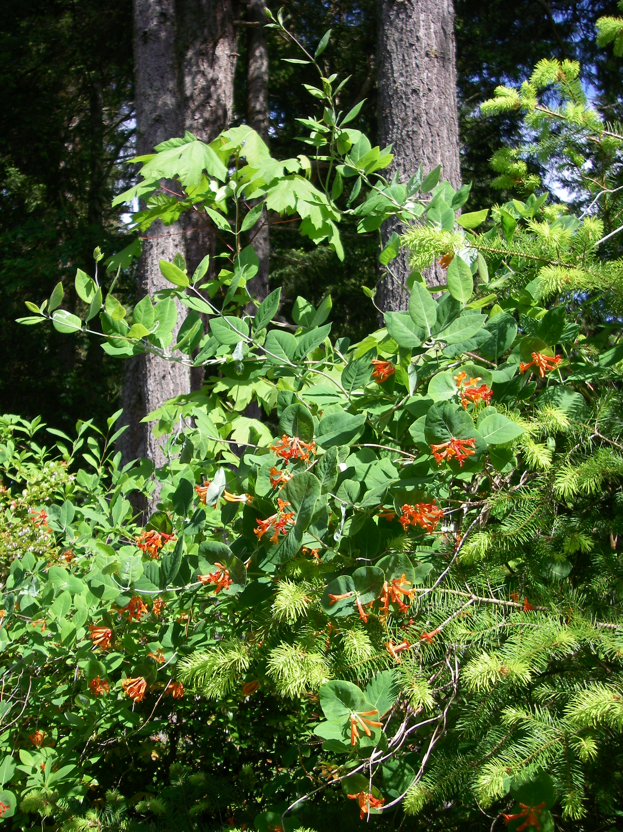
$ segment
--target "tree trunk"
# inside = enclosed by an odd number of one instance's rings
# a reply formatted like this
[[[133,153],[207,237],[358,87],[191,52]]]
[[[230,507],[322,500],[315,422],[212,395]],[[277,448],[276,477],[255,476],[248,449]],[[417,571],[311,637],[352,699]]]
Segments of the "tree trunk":
[[[137,142],[138,155],[152,152],[155,145],[181,133],[181,124],[176,56],[176,24],[174,0],[134,0]],[[121,438],[120,446],[125,462],[141,457],[147,457],[158,467],[164,464],[165,459],[160,446],[147,424],[141,423],[141,419],[169,398],[190,392],[190,376],[188,368],[180,364],[167,362],[150,353],[130,359],[127,365],[122,393],[123,417],[129,428]],[[176,253],[184,251],[184,236],[179,223],[166,227],[156,221],[147,232],[143,241],[143,253],[139,265],[139,297],[169,286],[159,270],[159,260],[172,261]]]
[[[443,179],[449,180],[456,189],[460,186],[460,171],[453,1],[449,0],[379,0],[379,141],[381,146],[392,144],[395,157],[387,175],[391,178],[397,170],[401,172],[401,181],[406,182],[421,163],[425,174],[441,163]],[[385,311],[406,309],[408,300],[406,284],[410,271],[406,252],[402,251],[390,264],[391,271],[381,283],[379,295],[380,305]],[[395,231],[400,234],[405,230],[398,220],[386,222],[383,228],[383,243]],[[429,286],[445,283],[445,274],[437,274],[434,266],[425,276]]]
[[[249,28],[248,33],[247,106],[247,115],[248,123],[268,144],[269,113],[268,92],[269,67],[265,25],[266,21],[266,0],[248,0],[247,11],[248,21],[257,25]],[[261,216],[249,235],[249,240],[259,257],[259,269],[257,274],[248,284],[249,293],[261,302],[269,293],[269,270],[270,242],[268,218],[265,207]]]

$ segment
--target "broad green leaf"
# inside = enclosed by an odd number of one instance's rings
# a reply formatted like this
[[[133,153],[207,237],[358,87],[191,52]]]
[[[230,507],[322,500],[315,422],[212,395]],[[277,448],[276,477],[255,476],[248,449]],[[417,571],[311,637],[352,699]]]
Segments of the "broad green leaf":
[[[319,481],[323,492],[330,491],[334,488],[338,474],[338,450],[335,446],[328,449],[326,453],[320,457],[314,470]]]
[[[139,339],[147,336],[150,334],[147,328],[141,324],[133,324],[127,334],[127,337],[133,339]]]
[[[292,437],[296,436],[306,442],[311,442],[314,435],[314,422],[312,414],[303,404],[297,403],[293,403],[286,408],[282,413],[279,422],[279,430],[281,434],[285,434]]]
[[[457,255],[452,260],[447,271],[447,284],[449,292],[453,297],[464,305],[468,302],[473,293],[473,278],[470,268],[464,260]]]
[[[246,320],[240,318],[227,316],[215,317],[210,320],[210,328],[215,338],[223,345],[234,345],[247,339],[249,335],[249,326]]]
[[[290,502],[297,514],[296,519],[296,527],[299,531],[303,531],[308,527],[314,512],[316,504],[321,492],[320,482],[311,472],[303,472],[295,475],[283,488],[284,499]]]
[[[210,257],[209,255],[205,255],[200,262],[194,272],[192,279],[192,283],[193,285],[197,283],[205,276],[207,272],[209,267]]]
[[[332,299],[330,294],[323,299],[318,308],[311,323],[311,326],[315,327],[319,327],[327,320],[332,308]]]
[[[350,682],[342,681],[332,681],[320,686],[320,704],[326,719],[333,722],[341,723],[349,720],[351,712],[363,712],[371,709],[360,688]]]
[[[272,320],[278,309],[280,301],[281,287],[278,287],[265,298],[261,303],[256,312],[253,324],[253,332],[256,333],[265,327]]]
[[[400,578],[404,575],[406,580],[413,585],[415,583],[414,570],[412,563],[407,555],[399,553],[395,553],[386,556],[376,563],[377,567],[383,570],[386,580],[390,581],[396,578]]]
[[[356,569],[352,574],[352,580],[361,604],[366,604],[376,599],[379,595],[383,587],[384,577],[383,571],[377,567],[373,566],[366,566]]]
[[[435,402],[450,400],[456,397],[457,387],[454,377],[459,370],[439,373],[432,377],[429,383],[427,394]]]
[[[320,41],[315,51],[314,57],[317,59],[325,50],[329,42],[332,31],[330,28],[323,36]]]
[[[302,360],[311,352],[323,343],[325,339],[329,334],[331,329],[332,324],[327,324],[321,327],[317,327],[302,335],[296,337],[297,345],[295,352],[295,359]]]
[[[376,674],[369,683],[363,692],[366,699],[372,706],[378,710],[380,716],[386,713],[395,702],[400,690],[400,684],[395,671],[391,670],[387,670]]]
[[[395,340],[399,347],[406,349],[411,349],[421,346],[422,329],[415,324],[410,314],[405,312],[388,312],[384,314],[384,319],[389,335]]]
[[[185,541],[183,536],[181,536],[172,551],[167,551],[161,555],[160,561],[164,585],[167,586],[173,582],[179,571],[182,562],[182,558],[185,551]]]
[[[192,134],[187,133],[183,140],[158,146],[164,149],[147,159],[141,170],[141,176],[146,180],[172,179],[178,177],[184,186],[198,185],[205,171],[209,176],[213,176],[224,182],[227,178],[227,169],[212,147],[199,141]]]
[[[340,576],[329,583],[326,588],[321,600],[321,604],[324,610],[328,615],[337,616],[343,616],[348,615],[355,610],[355,603],[356,599],[354,582],[350,576]],[[331,595],[336,596],[348,595],[348,597],[340,600],[335,600],[330,597]]]
[[[101,309],[103,300],[101,288],[98,288],[90,304],[88,312],[86,318],[87,323],[98,315]]]
[[[452,437],[462,439],[470,438],[477,435],[476,428],[470,415],[456,404],[448,402],[440,402],[433,405],[426,414],[425,429],[425,437],[428,444],[440,444],[449,441]]]
[[[325,448],[328,448],[335,445],[346,445],[351,443],[362,431],[366,420],[365,414],[355,415],[343,412],[339,413],[330,414],[322,418],[317,429],[316,440],[318,444]]]
[[[477,260],[478,272],[481,281],[486,284],[489,283],[489,273],[487,264],[485,259],[479,251]]]
[[[0,787],[9,782],[15,773],[16,765],[14,758],[9,755],[4,757],[0,763]]]
[[[364,356],[350,362],[344,369],[342,373],[341,380],[342,385],[348,394],[363,388],[370,382],[372,373],[372,366],[369,359]]]
[[[426,288],[417,281],[413,287],[409,302],[409,314],[417,327],[424,331],[426,337],[430,337],[437,319],[437,305]]]
[[[479,432],[488,444],[505,444],[512,441],[525,432],[523,428],[510,420],[501,414],[487,416],[484,420],[479,421],[478,428]]]
[[[482,210],[463,214],[456,219],[457,223],[462,227],[466,229],[472,229],[477,227],[486,220],[490,209],[484,209]]]
[[[444,341],[447,345],[461,344],[469,340],[478,332],[482,329],[486,322],[486,316],[474,314],[461,316],[453,321],[443,330],[435,336],[437,340]]]
[[[181,288],[186,288],[190,282],[188,276],[176,265],[160,259],[159,263],[160,271],[167,280],[173,284]]]
[[[121,321],[125,318],[126,310],[114,295],[108,294],[105,300],[105,307],[106,311],[114,321]]]
[[[95,283],[95,281],[80,269],[77,269],[75,280],[75,288],[78,295],[83,302],[90,304],[98,288]]]
[[[148,330],[152,329],[155,319],[155,311],[150,296],[146,295],[142,300],[138,302],[134,308],[132,318],[133,324],[141,324]]]
[[[154,322],[158,325],[156,333],[159,338],[164,338],[171,333],[175,326],[177,321],[177,311],[175,303],[172,298],[167,298],[156,304],[154,311]]]
[[[303,296],[298,296],[294,303],[292,311],[292,317],[295,323],[300,326],[307,327],[311,326],[316,312],[315,307],[307,300]]]
[[[279,364],[283,363],[290,364],[293,362],[297,346],[297,342],[295,336],[288,332],[280,330],[271,330],[268,334],[264,347],[268,358],[272,363]]]
[[[58,331],[66,334],[75,332],[81,330],[82,326],[82,322],[77,316],[72,314],[65,310],[56,310],[53,314],[52,319],[54,328]]]
[[[490,332],[490,337],[478,347],[478,352],[485,358],[491,360],[497,359],[506,353],[513,343],[517,334],[517,325],[513,316],[507,313],[500,313],[489,320],[484,327],[485,331]]]
[[[427,193],[433,190],[438,183],[440,178],[441,172],[441,165],[439,165],[428,173],[424,179],[419,189],[423,193]]]
[[[178,331],[178,340],[173,348],[190,355],[198,345],[203,335],[203,323],[199,314],[191,309]],[[234,319],[238,321],[241,319]]]
[[[50,313],[57,309],[61,304],[63,299],[64,293],[62,282],[59,282],[55,287],[50,297],[48,305],[48,310]]]
[[[0,803],[7,807],[3,812],[2,816],[2,820],[10,818],[14,816],[17,806],[17,799],[15,794],[11,791],[4,789],[0,789]]]
[[[151,516],[146,526],[146,529],[151,529],[168,534],[172,534],[173,530],[173,526],[171,520],[165,511],[156,511]]]
[[[240,230],[244,233],[252,228],[260,217],[264,208],[264,204],[262,202],[252,208],[244,218]]]
[[[557,306],[547,311],[547,312],[539,322],[537,336],[544,341],[547,345],[552,347],[559,343],[564,331],[566,323],[566,311],[564,306]]]
[[[391,236],[379,256],[379,261],[383,266],[387,266],[398,254],[400,247],[400,237],[396,232],[392,232]]]

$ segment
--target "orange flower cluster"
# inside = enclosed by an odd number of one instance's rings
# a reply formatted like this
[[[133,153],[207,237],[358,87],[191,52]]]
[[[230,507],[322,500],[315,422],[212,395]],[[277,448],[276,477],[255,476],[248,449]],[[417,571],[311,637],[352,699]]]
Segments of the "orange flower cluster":
[[[162,610],[166,606],[166,602],[162,598],[158,597],[153,601],[152,607],[152,611],[155,616],[159,616]]]
[[[147,687],[147,681],[142,677],[137,677],[135,678],[128,678],[121,681],[122,688],[126,695],[135,702],[141,702],[144,698]]]
[[[342,600],[352,597],[354,593],[352,592],[353,591],[339,595],[330,594],[327,596],[331,599],[330,601],[330,605]],[[359,596],[357,595],[356,599],[356,603],[358,610],[360,619],[366,624],[369,618],[369,617],[364,610]]]
[[[407,650],[411,649],[411,644],[405,638],[401,643],[397,645],[392,641],[387,642],[385,646],[388,651],[397,663],[401,663],[401,659],[398,654]]]
[[[183,698],[184,694],[184,689],[183,684],[179,682],[171,681],[165,691],[166,695],[170,696],[175,699],[179,699]]]
[[[517,832],[521,832],[528,827],[535,827],[538,831],[541,828],[538,817],[545,808],[547,803],[543,802],[535,807],[520,803],[521,812],[514,814],[501,814],[507,826],[510,821],[525,818],[527,819],[519,826],[517,826]]]
[[[359,725],[367,736],[371,738],[372,734],[369,726],[376,727],[382,727],[382,723],[378,721],[372,721],[369,717],[377,715],[379,710],[375,709],[370,711],[357,713],[351,711],[350,722],[350,735],[351,745],[355,745],[360,736],[359,731]]]
[[[348,795],[348,798],[358,800],[360,811],[360,819],[364,819],[371,808],[378,808],[383,805],[385,801],[384,798],[374,798],[372,794],[361,791],[358,794]]]
[[[206,504],[206,496],[210,485],[210,481],[206,481],[200,486],[195,486],[195,490],[200,499],[203,504]]]
[[[272,487],[275,488],[278,486],[281,488],[291,479],[293,475],[286,472],[279,471],[275,466],[270,469],[270,482]]]
[[[145,553],[149,555],[153,559],[157,558],[159,552],[166,543],[171,540],[176,540],[175,536],[153,530],[149,530],[143,532],[135,539],[138,547]]]
[[[29,515],[29,518],[34,525],[38,527],[43,527],[47,529],[49,528],[47,521],[47,514],[44,509],[39,512],[31,511]]]
[[[223,589],[227,589],[233,582],[226,566],[218,562],[214,562],[218,570],[207,575],[198,575],[197,580],[203,584],[208,584],[212,583],[216,585],[215,594],[217,594]]]
[[[435,636],[439,633],[439,629],[435,629],[429,633],[429,632],[424,631],[420,637],[420,640],[424,640],[432,644],[434,636]]]
[[[562,363],[562,356],[558,355],[554,357],[547,356],[541,353],[535,352],[531,352],[532,361],[528,363],[520,362],[520,373],[524,373],[528,369],[533,366],[537,368],[541,378],[544,378],[546,373],[555,369]]]
[[[163,652],[160,648],[155,652],[149,652],[148,655],[150,657],[158,664],[164,663],[165,659]]]
[[[102,680],[99,675],[93,679],[89,683],[89,687],[92,694],[95,697],[109,693],[109,682],[106,680]]]
[[[449,266],[454,258],[454,251],[449,253],[445,254],[438,260],[438,263],[442,269],[447,270]]]
[[[120,610],[121,613],[127,614],[129,622],[135,620],[140,621],[142,617],[149,612],[148,608],[139,596],[133,596],[128,605]]]
[[[462,405],[466,409],[470,402],[476,404],[483,402],[488,405],[494,392],[484,383],[477,387],[478,383],[482,381],[480,377],[468,379],[467,373],[462,370],[459,374],[453,377],[458,387]]]
[[[43,744],[46,735],[42,730],[38,730],[28,736],[35,747],[40,748]]]
[[[244,684],[241,689],[241,693],[245,696],[249,696],[253,694],[257,690],[259,686],[259,682],[256,680],[254,680]]]
[[[415,505],[404,504],[401,508],[401,515],[398,519],[400,523],[406,531],[410,525],[415,526],[419,526],[429,532],[433,532],[435,528],[442,518],[444,514],[443,510],[438,507],[433,503],[418,503]]]
[[[310,461],[310,454],[316,454],[316,442],[305,443],[299,437],[290,437],[283,435],[281,440],[275,445],[269,447],[275,452],[277,456],[287,461],[291,459],[301,459],[306,463]]]
[[[381,601],[383,609],[383,615],[387,616],[389,612],[389,607],[390,601],[395,602],[403,613],[408,611],[408,607],[404,600],[405,597],[410,599],[416,591],[410,588],[411,582],[406,579],[404,572],[400,578],[394,578],[391,582],[385,581],[379,597]]]
[[[431,445],[431,449],[434,457],[439,464],[445,459],[449,460],[455,456],[461,468],[466,458],[475,454],[476,438],[464,439],[458,439],[453,437],[447,442],[436,445]]]
[[[383,382],[388,378],[395,374],[395,367],[391,362],[379,359],[372,359],[372,365],[375,367],[371,377],[379,383]]]
[[[94,646],[99,647],[103,650],[107,650],[109,648],[113,633],[111,629],[102,626],[90,625],[89,630],[89,636],[93,642]]]
[[[288,526],[293,524],[294,520],[295,512],[289,512],[285,511],[286,507],[292,505],[278,498],[278,512],[264,520],[257,519],[256,521],[258,528],[253,530],[259,540],[269,531],[273,531],[269,541],[277,545],[279,541],[279,532],[285,535],[289,532]]]

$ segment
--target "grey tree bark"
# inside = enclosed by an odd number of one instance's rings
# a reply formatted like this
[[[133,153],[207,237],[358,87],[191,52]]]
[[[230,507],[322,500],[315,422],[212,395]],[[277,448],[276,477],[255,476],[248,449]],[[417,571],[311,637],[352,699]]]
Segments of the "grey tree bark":
[[[181,133],[181,116],[176,59],[176,13],[174,0],[134,0],[134,35],[136,86],[137,153],[150,153],[157,144]],[[164,456],[148,425],[141,423],[141,419],[171,397],[190,392],[190,372],[182,364],[166,362],[150,353],[132,358],[127,364],[122,394],[125,422],[130,426],[121,439],[120,447],[125,462],[140,457],[147,457],[158,467],[164,463]],[[184,234],[179,224],[166,227],[156,221],[146,233],[139,268],[139,296],[151,294],[168,285],[160,272],[159,259],[171,261],[178,252],[184,253]]]
[[[235,4],[232,0],[134,0],[137,130],[137,150],[139,154],[151,152],[158,143],[189,130],[206,143],[212,140],[230,123],[233,104],[233,80],[236,56],[236,37],[234,28]],[[122,396],[124,418],[129,428],[121,438],[120,447],[125,461],[140,457],[149,457],[157,467],[164,463],[163,452],[146,424],[141,424],[141,419],[168,399],[191,391],[191,376],[188,368],[180,364],[167,362],[148,354],[128,361]],[[178,252],[185,256],[191,271],[214,244],[212,237],[198,218],[164,228],[158,221],[146,232],[139,269],[139,295],[150,294],[168,285],[159,271],[159,259],[171,261]],[[187,310],[182,305],[177,313],[180,324]],[[194,379],[196,386],[200,386],[201,379]]]
[[[266,0],[248,0],[247,7],[248,22],[257,24],[248,28],[247,50],[248,54],[247,83],[247,123],[268,143],[269,114],[268,89],[269,67],[266,34],[264,27],[266,20]],[[261,301],[269,294],[269,274],[270,236],[267,212],[264,207],[261,217],[250,233],[249,238],[259,258],[259,269],[257,274],[249,283],[248,289],[252,296]]]
[[[379,140],[381,147],[393,144],[394,160],[388,171],[389,178],[399,170],[403,181],[407,181],[421,163],[425,173],[442,164],[442,178],[450,181],[456,189],[460,186],[460,170],[453,0],[379,0]],[[406,309],[408,302],[406,282],[410,272],[406,252],[402,251],[390,264],[391,271],[380,284],[379,304],[384,311]],[[385,222],[382,232],[384,243],[394,230],[400,234],[405,230],[399,220]],[[433,267],[425,277],[429,286],[445,283],[445,274]]]

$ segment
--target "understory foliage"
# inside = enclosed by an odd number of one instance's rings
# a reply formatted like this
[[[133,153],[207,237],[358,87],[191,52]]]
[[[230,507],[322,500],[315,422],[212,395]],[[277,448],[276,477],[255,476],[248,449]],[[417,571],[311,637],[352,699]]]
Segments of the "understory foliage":
[[[543,830],[616,828],[620,814],[623,708],[621,593],[623,585],[623,346],[620,342],[621,263],[600,257],[603,228],[598,208],[579,219],[536,196],[457,216],[470,187],[456,191],[435,172],[387,183],[380,172],[391,162],[391,149],[374,148],[334,106],[336,78],[322,78],[312,94],[323,103],[323,116],[301,120],[328,175],[321,188],[310,184],[306,157],[277,162],[254,131],[235,127],[206,146],[187,133],[142,158],[142,181],[124,197],[147,199],[135,220],[140,228],[199,209],[232,246],[218,276],[207,281],[208,259],[190,276],[181,257],[160,267],[171,287],[127,310],[98,280],[78,272],[75,291],[90,309],[84,320],[62,310],[62,286],[23,323],[47,322],[69,335],[99,316],[106,352],[120,357],[145,353],[205,368],[203,391],[168,403],[149,416],[168,463],[156,472],[147,460],[122,467],[113,450],[115,413],[105,437],[87,422],[46,452],[42,424],[7,415],[0,425],[0,534],[3,672],[0,705],[0,819],[19,829],[247,829],[310,832],[371,822],[384,829],[410,828]],[[379,257],[387,270],[402,244],[412,255],[409,310],[384,314],[383,326],[358,343],[331,336],[330,297],[316,307],[299,296],[290,324],[279,317],[280,290],[256,305],[244,287],[257,268],[255,253],[239,241],[259,221],[263,200],[271,210],[303,217],[302,232],[341,251],[339,224],[347,214],[367,233],[396,213],[411,226],[401,240],[394,236]],[[439,258],[448,284],[429,293],[420,274]],[[140,495],[156,507],[147,519],[133,510]],[[178,197],[158,192],[161,178],[178,181]],[[178,329],[178,303],[190,310]],[[623,139],[610,137],[615,157]]]

